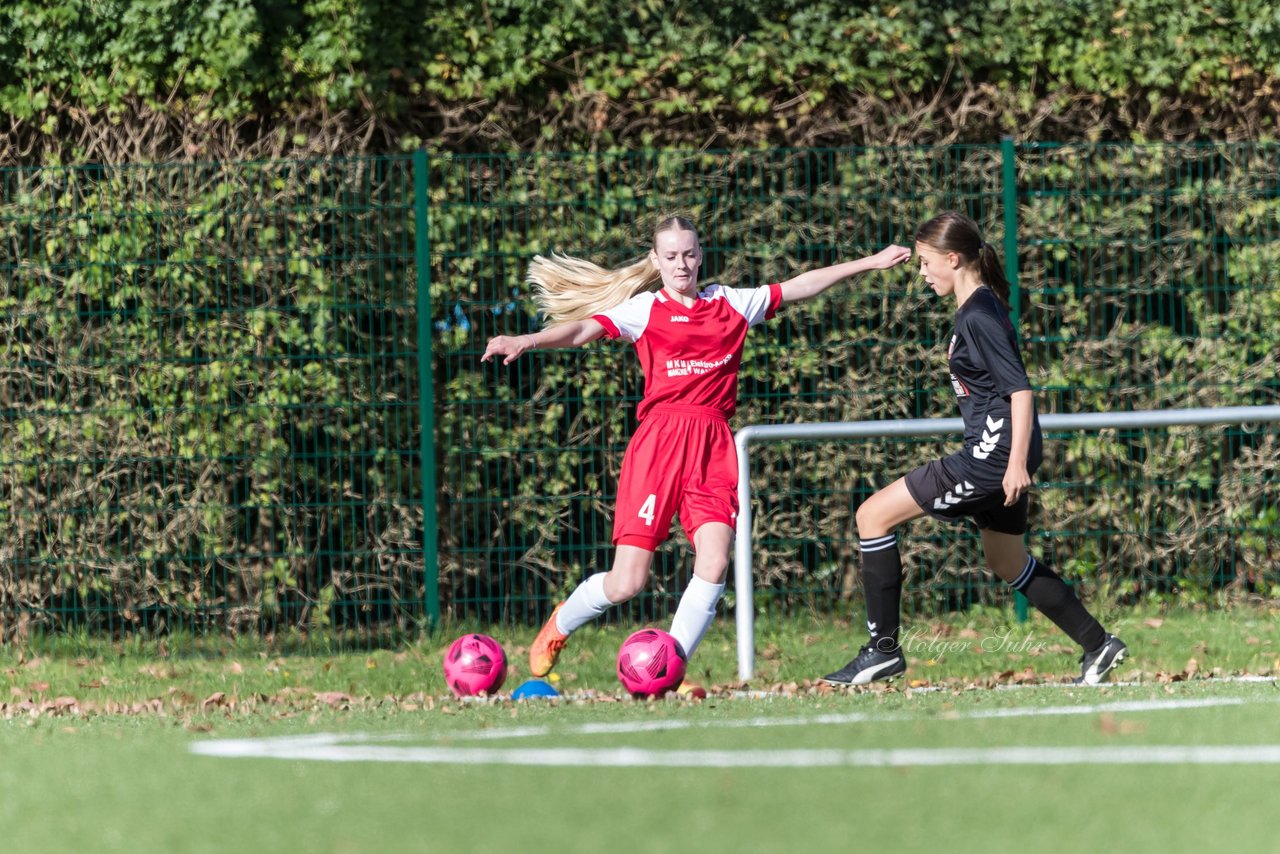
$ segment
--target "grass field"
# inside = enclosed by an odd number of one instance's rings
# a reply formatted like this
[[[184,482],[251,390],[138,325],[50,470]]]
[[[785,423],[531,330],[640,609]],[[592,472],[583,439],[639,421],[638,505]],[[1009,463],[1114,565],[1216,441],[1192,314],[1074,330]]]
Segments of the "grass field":
[[[404,650],[284,658],[243,647],[225,655],[146,655],[119,647],[60,649],[57,644],[5,651],[0,813],[8,848],[37,851],[701,851],[886,850],[1193,851],[1212,845],[1275,851],[1274,793],[1280,785],[1279,628],[1270,609],[1109,615],[1108,625],[1128,641],[1134,656],[1111,686],[1084,689],[1062,683],[1076,672],[1074,653],[1051,626],[989,611],[912,627],[908,677],[887,688],[831,692],[808,680],[844,662],[860,642],[850,627],[801,617],[758,624],[759,676],[748,686],[736,684],[731,620],[721,620],[694,660],[712,695],[704,702],[624,700],[612,675],[612,652],[632,626],[588,629],[576,636],[559,669],[564,700],[460,702],[446,695],[438,659],[453,632]],[[519,659],[532,630],[499,635],[514,662],[506,692],[524,679]]]

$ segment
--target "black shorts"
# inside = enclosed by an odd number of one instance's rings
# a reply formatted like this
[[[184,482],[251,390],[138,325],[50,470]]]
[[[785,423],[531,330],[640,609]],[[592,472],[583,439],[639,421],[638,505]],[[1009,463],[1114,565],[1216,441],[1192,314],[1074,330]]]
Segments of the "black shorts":
[[[912,497],[926,514],[943,521],[956,521],[972,517],[979,529],[1014,535],[1026,534],[1030,496],[1025,492],[1013,506],[1003,506],[1006,498],[1003,486],[1004,464],[975,465],[966,452],[958,452],[947,457],[929,462],[909,472],[905,477],[905,484]]]

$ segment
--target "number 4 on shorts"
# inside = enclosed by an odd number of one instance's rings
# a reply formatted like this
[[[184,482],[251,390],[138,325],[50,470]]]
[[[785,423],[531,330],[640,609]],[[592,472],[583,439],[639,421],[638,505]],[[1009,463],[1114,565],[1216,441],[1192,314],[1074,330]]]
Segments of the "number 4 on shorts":
[[[650,494],[644,502],[638,512],[638,516],[644,519],[647,526],[652,526],[655,514],[656,494]]]

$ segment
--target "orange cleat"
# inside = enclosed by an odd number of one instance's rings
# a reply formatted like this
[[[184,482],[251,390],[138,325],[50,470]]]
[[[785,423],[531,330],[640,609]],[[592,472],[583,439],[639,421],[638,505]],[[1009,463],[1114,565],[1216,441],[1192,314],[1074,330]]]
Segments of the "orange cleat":
[[[569,637],[558,630],[556,620],[561,605],[557,605],[531,645],[529,652],[529,664],[530,674],[535,677],[544,677],[553,669]]]
[[[677,696],[687,699],[702,700],[707,698],[707,692],[702,686],[692,682],[687,681],[683,681],[676,691]]]

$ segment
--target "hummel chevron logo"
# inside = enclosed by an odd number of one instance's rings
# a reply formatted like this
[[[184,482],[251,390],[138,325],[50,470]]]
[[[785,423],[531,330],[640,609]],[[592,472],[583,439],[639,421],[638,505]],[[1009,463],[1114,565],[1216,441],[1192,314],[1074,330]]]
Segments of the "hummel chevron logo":
[[[989,415],[986,420],[986,428],[983,432],[981,441],[973,449],[973,456],[978,459],[986,459],[994,451],[998,444],[1000,436],[999,432],[1004,423],[1004,419],[994,419]]]
[[[976,488],[972,483],[966,480],[963,483],[955,485],[942,496],[935,499],[934,505],[935,509],[944,510],[959,503],[973,494]]]

